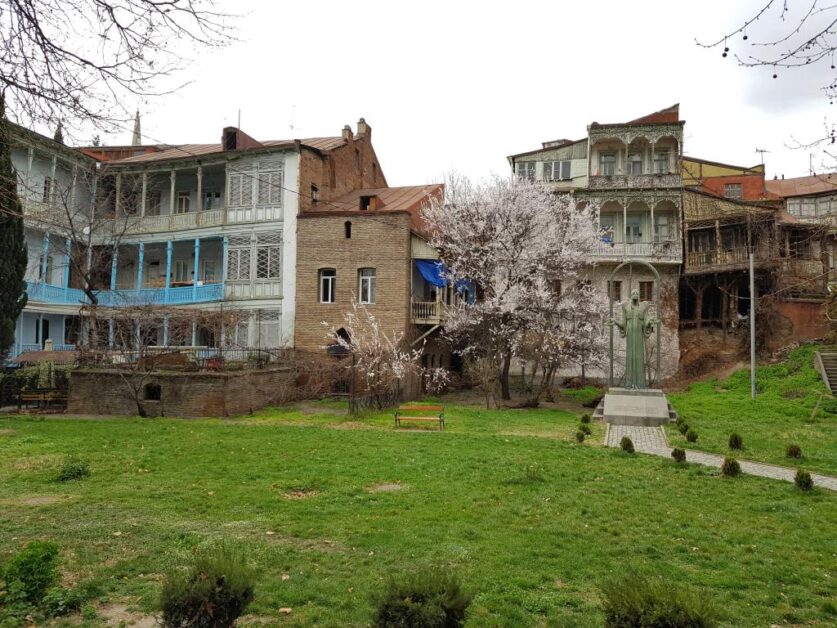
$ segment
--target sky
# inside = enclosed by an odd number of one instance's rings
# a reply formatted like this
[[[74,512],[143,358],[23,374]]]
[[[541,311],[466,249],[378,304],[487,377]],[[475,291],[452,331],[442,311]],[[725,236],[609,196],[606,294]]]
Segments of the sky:
[[[694,43],[716,41],[754,15],[766,0],[624,1],[529,0],[525,3],[424,0],[421,4],[371,0],[299,2],[256,0],[217,0],[219,7],[239,15],[230,23],[238,40],[219,50],[201,51],[180,76],[190,84],[175,93],[138,102],[146,143],[218,143],[223,126],[238,124],[253,137],[264,140],[339,135],[343,126],[364,117],[373,130],[373,143],[389,185],[422,184],[440,180],[452,169],[474,178],[509,173],[507,155],[538,148],[544,140],[585,137],[589,122],[623,122],[680,102],[681,118],[685,120],[684,151],[687,155],[739,165],[758,165],[762,148],[768,176],[807,176],[811,165],[821,173],[824,161],[819,152],[794,146],[822,137],[833,108],[821,89],[834,73],[827,62],[795,70],[780,70],[739,67],[733,55],[751,53],[740,35],[729,39],[730,55],[722,59],[722,47],[707,50]],[[767,15],[748,29],[749,44],[783,35],[793,21],[791,14],[784,22],[776,15]],[[130,143],[130,131],[101,137],[106,144]]]

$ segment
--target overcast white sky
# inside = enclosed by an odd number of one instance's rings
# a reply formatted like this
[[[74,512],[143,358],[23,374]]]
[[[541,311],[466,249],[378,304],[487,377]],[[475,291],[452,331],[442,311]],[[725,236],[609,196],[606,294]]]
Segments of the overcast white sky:
[[[320,0],[316,2],[219,1],[220,6],[243,15],[237,24],[239,41],[226,49],[201,55],[187,71],[192,84],[177,93],[142,104],[145,142],[179,143],[219,142],[222,126],[235,124],[240,108],[242,129],[259,140],[334,135],[363,115],[372,127],[374,144],[389,185],[420,184],[440,179],[443,172],[454,169],[473,177],[509,172],[505,156],[536,148],[546,139],[585,137],[587,123],[625,121],[679,102],[685,125],[685,154],[741,165],[760,163],[756,147],[772,151],[765,155],[768,175],[802,176],[809,173],[809,151],[788,149],[794,141],[820,137],[832,108],[820,90],[833,73],[826,64],[771,78],[772,68],[744,69],[717,50],[704,50],[695,45],[695,37],[707,41],[733,29],[763,4],[762,0],[643,1],[603,0],[582,2],[562,0],[517,2],[426,0],[420,3],[362,0]],[[750,32],[750,42],[788,26],[764,21]],[[128,143],[131,133],[102,138],[108,144]],[[729,43],[734,52],[744,45],[737,39]]]

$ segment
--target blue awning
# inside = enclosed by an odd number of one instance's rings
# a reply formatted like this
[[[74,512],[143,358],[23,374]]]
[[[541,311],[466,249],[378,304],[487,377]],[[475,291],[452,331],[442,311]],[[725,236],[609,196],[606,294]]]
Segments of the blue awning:
[[[423,278],[429,283],[438,287],[444,287],[447,285],[447,281],[443,278],[442,274],[445,270],[445,266],[442,262],[435,260],[415,260],[416,266]]]

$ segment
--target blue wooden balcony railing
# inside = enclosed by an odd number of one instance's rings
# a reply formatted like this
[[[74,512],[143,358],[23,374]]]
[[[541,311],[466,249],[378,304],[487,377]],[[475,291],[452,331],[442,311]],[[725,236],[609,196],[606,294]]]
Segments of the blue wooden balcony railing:
[[[217,301],[224,299],[224,283],[213,283],[195,286],[182,286],[170,288],[154,288],[105,290],[97,292],[98,305],[110,307],[156,304],[187,304]],[[27,293],[30,302],[77,305],[89,302],[82,289],[65,288],[48,284],[27,281]]]

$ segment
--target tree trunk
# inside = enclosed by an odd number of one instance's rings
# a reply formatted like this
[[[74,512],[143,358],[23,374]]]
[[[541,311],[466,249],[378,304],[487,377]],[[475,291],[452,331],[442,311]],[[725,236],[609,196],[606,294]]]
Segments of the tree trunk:
[[[501,400],[511,400],[509,380],[509,375],[512,356],[510,352],[503,355],[503,361],[500,375],[501,393]]]

